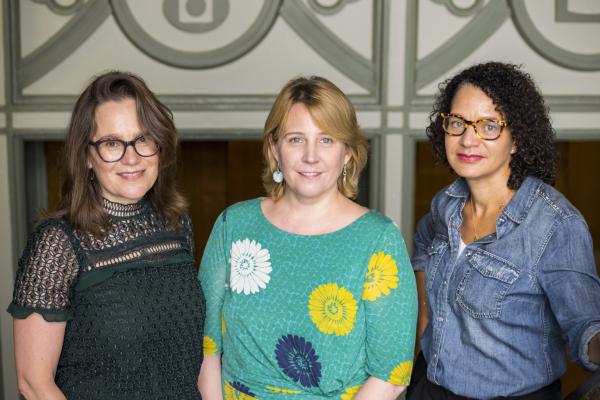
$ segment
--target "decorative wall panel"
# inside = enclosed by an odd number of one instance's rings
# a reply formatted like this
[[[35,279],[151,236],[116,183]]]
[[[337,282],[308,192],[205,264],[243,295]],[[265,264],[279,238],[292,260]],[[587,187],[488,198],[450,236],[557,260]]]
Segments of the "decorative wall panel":
[[[16,258],[26,239],[28,209],[25,186],[25,144],[62,138],[74,100],[92,75],[110,69],[124,69],[139,73],[175,112],[176,123],[184,140],[259,138],[264,119],[279,88],[291,77],[302,74],[317,74],[329,78],[350,95],[357,108],[360,122],[372,141],[370,204],[398,222],[406,239],[410,244],[413,224],[415,143],[424,139],[424,127],[438,83],[473,63],[496,60],[522,64],[532,75],[546,96],[559,138],[573,140],[600,140],[600,2],[585,0],[121,0],[3,0],[1,12],[3,52],[0,56],[0,151],[0,209],[3,244],[14,251],[0,253],[0,265],[11,270],[0,282],[3,305],[10,290]],[[0,317],[3,387],[5,399],[17,399],[8,318]]]

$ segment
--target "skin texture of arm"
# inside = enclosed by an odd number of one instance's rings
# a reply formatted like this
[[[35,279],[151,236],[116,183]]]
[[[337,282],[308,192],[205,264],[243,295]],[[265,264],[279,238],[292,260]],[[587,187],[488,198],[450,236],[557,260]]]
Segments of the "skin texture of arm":
[[[46,400],[65,399],[64,395],[56,385],[54,381],[57,366],[62,348],[66,322],[46,322],[40,314],[34,313],[24,319],[14,319],[13,327],[17,376],[19,391],[28,400],[48,399]]]
[[[201,368],[198,381],[198,388],[201,394],[203,400],[222,400],[223,396],[221,382],[221,360],[219,355],[205,355]]]
[[[596,364],[600,364],[600,334],[599,332],[589,343],[588,350],[588,354],[590,361]]]
[[[384,381],[375,377],[369,377],[354,397],[354,400],[394,400],[405,390],[405,386],[397,386]]]

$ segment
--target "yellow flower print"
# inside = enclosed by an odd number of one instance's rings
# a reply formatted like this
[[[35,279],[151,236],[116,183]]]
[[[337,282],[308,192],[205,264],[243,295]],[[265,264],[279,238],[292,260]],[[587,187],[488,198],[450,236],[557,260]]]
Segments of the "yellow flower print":
[[[390,255],[382,252],[372,254],[368,267],[362,295],[362,300],[374,301],[381,296],[390,294],[390,289],[397,288],[399,279],[397,275],[398,273],[398,269],[395,261]]]
[[[346,335],[350,333],[355,323],[357,308],[357,303],[352,293],[343,287],[338,287],[337,283],[327,283],[319,286],[313,290],[309,297],[308,307],[310,316],[319,331],[325,334],[334,334],[338,336]]]
[[[270,386],[266,386],[266,389],[275,393],[290,394],[299,394],[300,392],[301,391],[279,388]]]
[[[217,351],[217,347],[216,343],[212,338],[208,336],[204,336],[203,341],[203,347],[204,355],[211,355],[216,353]]]
[[[225,400],[257,400],[257,399],[247,386],[235,381],[230,384],[229,382],[225,381],[225,386],[224,390],[225,394]]]
[[[388,382],[395,385],[408,386],[410,382],[410,379],[412,371],[413,365],[411,360],[407,360],[398,364],[392,371],[387,381]]]
[[[346,391],[342,394],[341,395],[341,399],[344,400],[352,400],[361,387],[363,385],[359,385],[355,386],[346,388]]]

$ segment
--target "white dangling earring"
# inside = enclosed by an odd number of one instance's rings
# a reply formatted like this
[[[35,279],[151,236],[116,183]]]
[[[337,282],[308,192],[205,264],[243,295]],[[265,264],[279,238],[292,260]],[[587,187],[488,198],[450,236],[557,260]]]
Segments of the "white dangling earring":
[[[279,164],[277,164],[277,168],[272,174],[273,181],[279,184],[283,182],[284,178],[282,171],[279,168]]]
[[[348,165],[344,164],[343,169],[343,174],[342,172],[343,178],[343,182],[344,186],[346,184],[347,170],[347,166]]]

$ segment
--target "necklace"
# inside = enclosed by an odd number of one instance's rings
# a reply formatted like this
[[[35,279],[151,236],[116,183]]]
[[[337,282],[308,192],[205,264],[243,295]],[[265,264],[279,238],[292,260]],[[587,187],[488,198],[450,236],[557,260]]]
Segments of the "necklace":
[[[477,232],[478,231],[477,227],[475,210],[474,205],[473,198],[471,195],[470,199],[471,211],[472,213],[471,222],[474,234],[473,242],[479,240],[479,236]]]
[[[473,241],[476,241],[480,239],[480,235],[478,233],[478,226],[477,224],[475,211],[473,198],[471,195],[470,200],[471,210],[472,214],[471,219],[471,223],[473,231]],[[502,202],[498,204],[497,215],[494,216],[494,221],[495,221],[500,213],[504,208],[506,203]]]

